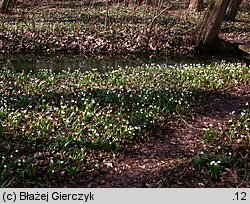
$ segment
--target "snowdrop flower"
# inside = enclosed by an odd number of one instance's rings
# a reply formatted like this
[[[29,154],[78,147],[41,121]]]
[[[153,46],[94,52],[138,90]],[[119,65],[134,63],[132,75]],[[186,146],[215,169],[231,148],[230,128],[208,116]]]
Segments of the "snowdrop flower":
[[[214,165],[215,163],[215,161],[211,161],[210,164],[210,165]]]
[[[210,165],[213,166],[211,165],[216,166],[222,162],[220,161],[216,161],[218,162],[212,161],[211,160]]]

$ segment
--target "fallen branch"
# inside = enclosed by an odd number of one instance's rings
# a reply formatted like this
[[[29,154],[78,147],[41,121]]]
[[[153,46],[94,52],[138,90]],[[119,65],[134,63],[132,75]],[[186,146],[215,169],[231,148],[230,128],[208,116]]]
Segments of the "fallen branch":
[[[200,129],[195,127],[194,127],[186,122],[186,120],[182,117],[178,111],[176,111],[176,112],[178,116],[187,128],[196,129],[194,130]]]

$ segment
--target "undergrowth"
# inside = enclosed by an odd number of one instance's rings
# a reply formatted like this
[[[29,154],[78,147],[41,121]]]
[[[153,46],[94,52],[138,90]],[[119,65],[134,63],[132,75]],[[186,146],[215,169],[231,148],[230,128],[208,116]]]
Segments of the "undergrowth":
[[[0,70],[0,173],[0,183],[2,187],[12,186],[52,186],[56,183],[72,181],[84,174],[85,170],[93,169],[98,170],[102,166],[114,162],[123,148],[127,145],[141,141],[147,142],[158,125],[173,120],[179,115],[189,115],[198,104],[208,103],[211,96],[230,92],[235,87],[249,85],[250,73],[249,67],[233,64],[222,63],[211,65],[185,65],[181,68],[177,66],[171,67],[144,66],[135,68],[127,68],[101,73],[96,70],[82,72],[78,70],[55,73],[49,70],[43,70],[36,73],[28,72],[17,72],[6,70]],[[249,149],[249,108],[241,116],[239,120],[233,120],[229,130],[221,135],[215,130],[206,133],[205,139],[209,144],[215,141],[220,144],[221,150],[214,155],[213,161],[221,160],[221,165],[234,165],[235,156],[225,156],[228,148],[243,148],[242,159],[236,164],[242,167],[247,163],[241,162]],[[208,158],[196,158],[196,163],[202,170],[203,164],[207,166],[211,159],[210,155]],[[211,172],[213,179],[217,179],[221,170],[213,168]],[[239,144],[235,146],[231,144]]]

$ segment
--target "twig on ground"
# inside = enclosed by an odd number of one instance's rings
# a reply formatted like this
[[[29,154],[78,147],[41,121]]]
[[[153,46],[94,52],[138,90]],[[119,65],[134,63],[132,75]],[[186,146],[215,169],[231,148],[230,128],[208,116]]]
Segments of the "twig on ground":
[[[184,118],[180,115],[178,111],[176,111],[177,114],[186,127],[189,128],[196,129],[194,130],[199,129],[194,127],[193,126],[188,124]]]

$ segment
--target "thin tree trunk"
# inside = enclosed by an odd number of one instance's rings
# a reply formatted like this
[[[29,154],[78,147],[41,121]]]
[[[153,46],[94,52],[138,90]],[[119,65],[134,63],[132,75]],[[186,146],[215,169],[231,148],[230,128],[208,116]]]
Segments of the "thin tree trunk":
[[[235,20],[236,15],[241,3],[242,3],[242,0],[231,0],[226,13],[225,19],[227,20],[231,20],[231,21]]]
[[[0,1],[0,12],[3,13],[8,13],[10,4],[11,2],[11,0],[4,0]]]
[[[109,24],[109,3],[107,0],[106,5],[106,10],[105,23],[105,28],[106,30]]]
[[[192,10],[199,12],[203,11],[204,9],[204,0],[191,0],[189,6],[190,7],[187,9]]]
[[[211,51],[216,43],[218,39],[218,34],[223,20],[226,13],[227,8],[229,4],[230,0],[217,0],[216,2],[212,2],[212,3],[206,12],[206,13],[198,28],[197,37],[197,48],[201,50],[204,50],[204,48],[209,51]]]

